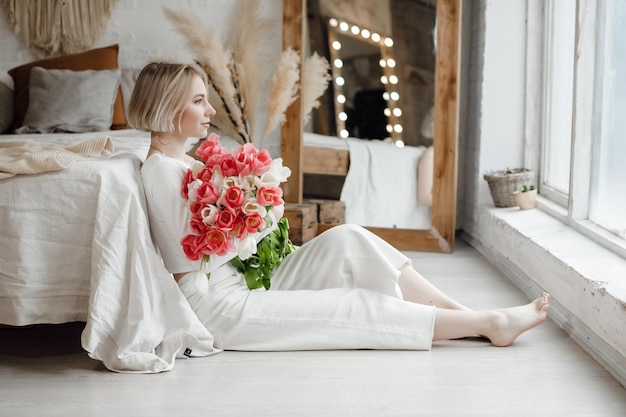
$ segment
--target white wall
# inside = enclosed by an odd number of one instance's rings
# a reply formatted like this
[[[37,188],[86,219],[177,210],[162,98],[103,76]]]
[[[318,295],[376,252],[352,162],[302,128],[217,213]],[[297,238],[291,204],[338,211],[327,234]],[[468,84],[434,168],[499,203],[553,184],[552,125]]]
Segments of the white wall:
[[[524,116],[525,99],[524,95],[525,63],[525,34],[526,0],[508,0],[506,1],[488,1],[485,16],[486,23],[484,53],[484,73],[483,77],[480,126],[481,136],[481,148],[489,152],[481,152],[478,168],[480,174],[490,171],[521,167],[523,160]],[[482,186],[479,198],[479,203],[488,203],[491,198],[486,187]]]
[[[525,35],[526,0],[484,1],[464,1],[462,43],[463,47],[461,117],[459,139],[459,201],[458,226],[473,236],[480,236],[479,208],[492,203],[488,187],[482,176],[487,172],[522,166],[524,145],[525,69],[526,52]]]
[[[120,47],[119,64],[120,68],[139,68],[153,60],[159,59],[181,61],[189,61],[193,58],[186,49],[182,38],[166,18],[163,12],[164,5],[175,10],[189,11],[202,20],[208,27],[219,31],[225,39],[231,24],[236,17],[233,13],[235,1],[231,0],[120,0],[113,12],[106,31],[95,47],[118,43]],[[3,81],[11,80],[5,72],[16,66],[35,59],[20,43],[9,26],[3,10],[0,19],[0,71]],[[274,20],[276,33],[273,42],[267,44],[268,60],[276,60],[280,53],[282,28],[282,0],[260,0],[262,16]]]

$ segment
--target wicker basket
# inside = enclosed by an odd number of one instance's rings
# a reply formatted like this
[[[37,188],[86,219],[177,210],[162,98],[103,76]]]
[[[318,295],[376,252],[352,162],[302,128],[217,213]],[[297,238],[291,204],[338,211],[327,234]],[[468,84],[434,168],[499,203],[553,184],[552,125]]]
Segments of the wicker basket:
[[[519,169],[511,169],[504,171],[498,171],[488,174],[484,174],[484,178],[488,183],[492,198],[496,207],[512,207],[516,206],[513,195],[514,191],[521,189],[523,185],[529,184],[532,182],[533,174],[532,170],[523,168]]]

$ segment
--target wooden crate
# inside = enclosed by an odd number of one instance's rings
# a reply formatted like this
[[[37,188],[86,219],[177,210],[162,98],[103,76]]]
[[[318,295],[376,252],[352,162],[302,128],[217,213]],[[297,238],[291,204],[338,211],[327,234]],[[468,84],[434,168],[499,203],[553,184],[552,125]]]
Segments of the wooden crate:
[[[325,225],[336,225],[345,223],[345,203],[338,200],[316,199],[305,199],[304,203],[311,203],[316,205],[318,224]]]
[[[287,203],[285,205],[284,217],[286,217],[289,223],[289,236],[291,241],[296,245],[301,245],[314,238],[317,234],[318,223],[317,218],[317,205],[313,203],[305,203],[301,204]]]

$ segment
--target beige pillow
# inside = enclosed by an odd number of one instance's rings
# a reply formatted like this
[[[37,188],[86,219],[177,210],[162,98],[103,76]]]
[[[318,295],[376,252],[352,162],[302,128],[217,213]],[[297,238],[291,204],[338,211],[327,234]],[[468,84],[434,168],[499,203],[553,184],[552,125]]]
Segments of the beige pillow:
[[[9,130],[13,123],[14,113],[14,109],[13,90],[9,86],[2,82],[0,82],[0,133],[3,133]]]
[[[31,71],[29,91],[29,104],[24,119],[23,126],[17,129],[16,133],[88,132],[110,130],[112,122],[114,105],[120,81],[120,69],[75,71],[69,70],[46,69],[39,67],[33,67]]]

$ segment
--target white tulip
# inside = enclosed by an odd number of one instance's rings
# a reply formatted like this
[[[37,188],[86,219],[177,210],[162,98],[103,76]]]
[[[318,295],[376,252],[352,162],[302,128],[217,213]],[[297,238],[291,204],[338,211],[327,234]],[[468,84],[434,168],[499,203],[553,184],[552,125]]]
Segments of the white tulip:
[[[252,236],[248,236],[243,239],[239,241],[237,254],[241,260],[245,260],[249,258],[253,254],[255,254],[257,250],[257,246],[255,238]]]
[[[195,202],[197,198],[197,191],[198,187],[202,184],[202,180],[197,179],[188,184],[188,198],[189,202]]]
[[[218,208],[214,205],[208,205],[201,210],[201,215],[203,219],[203,223],[210,225],[214,224],[218,213]]]

